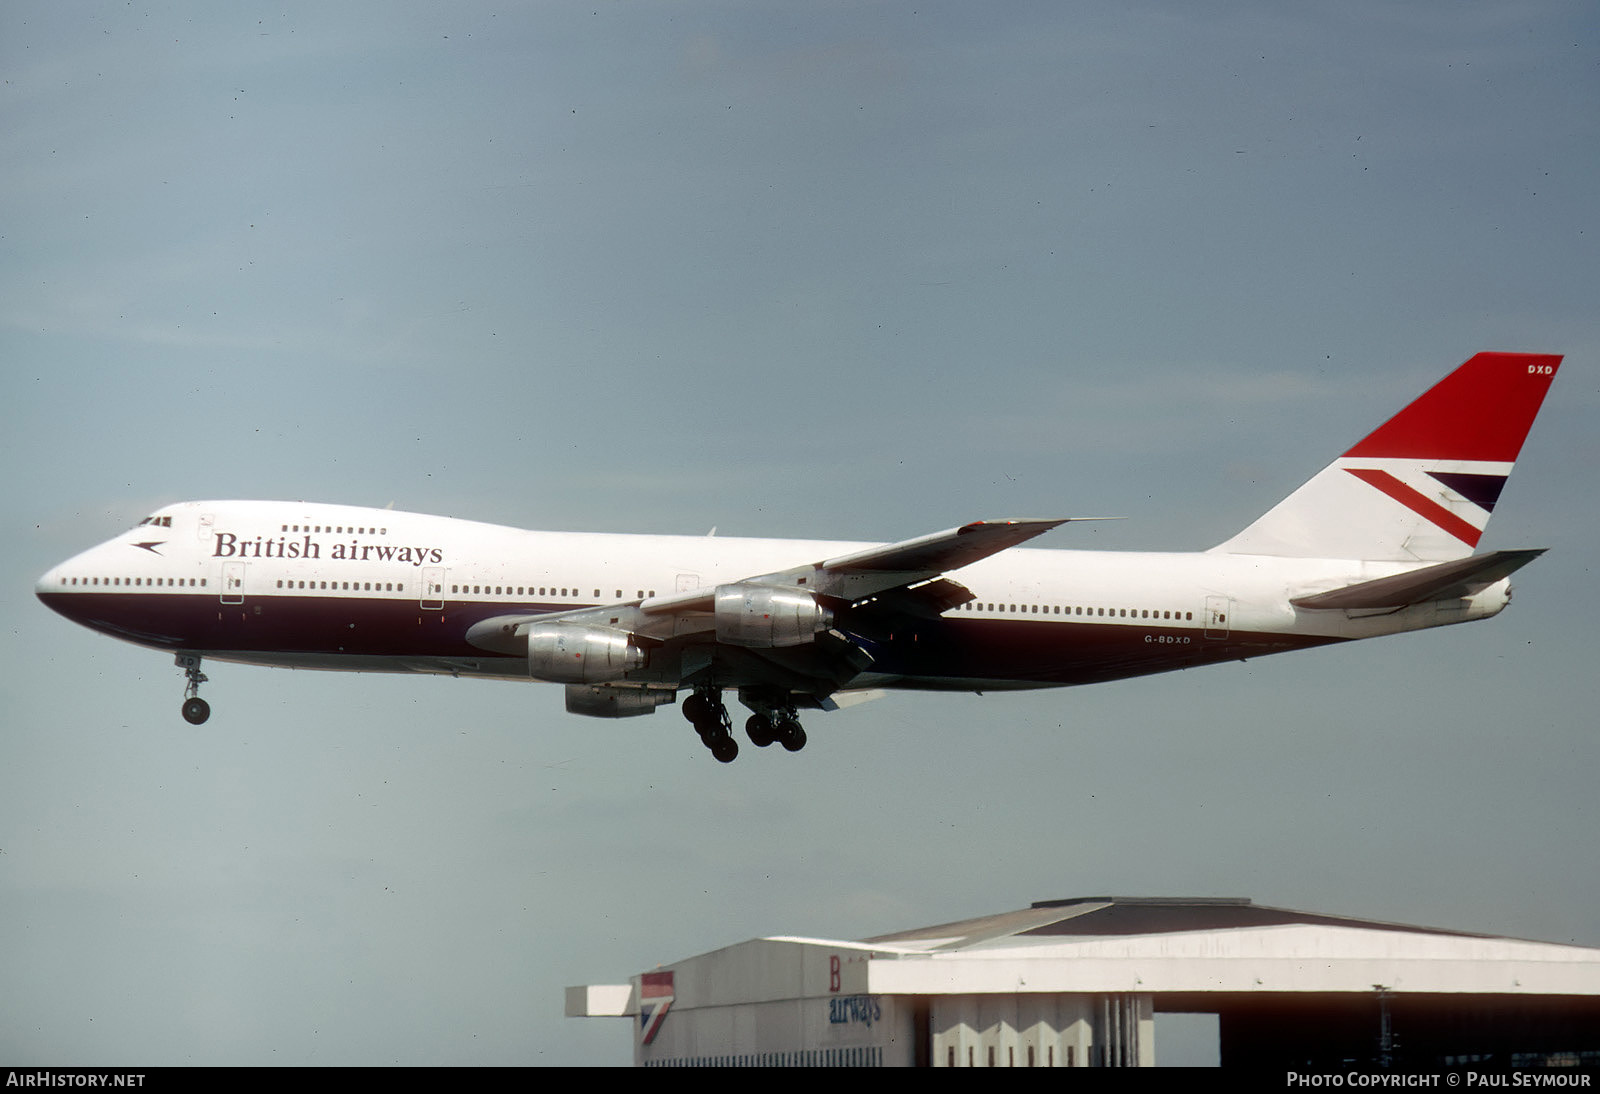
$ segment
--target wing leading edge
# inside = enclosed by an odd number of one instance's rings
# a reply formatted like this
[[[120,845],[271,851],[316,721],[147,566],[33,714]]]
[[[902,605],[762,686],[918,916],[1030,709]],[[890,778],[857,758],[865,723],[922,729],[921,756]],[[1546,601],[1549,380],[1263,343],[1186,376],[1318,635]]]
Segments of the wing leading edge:
[[[879,546],[779,572],[743,579],[735,584],[800,588],[819,595],[850,601],[927,581],[951,570],[958,569],[1033,538],[1075,518],[979,521],[917,538]],[[647,615],[712,609],[716,589],[703,588],[644,600],[638,608]]]

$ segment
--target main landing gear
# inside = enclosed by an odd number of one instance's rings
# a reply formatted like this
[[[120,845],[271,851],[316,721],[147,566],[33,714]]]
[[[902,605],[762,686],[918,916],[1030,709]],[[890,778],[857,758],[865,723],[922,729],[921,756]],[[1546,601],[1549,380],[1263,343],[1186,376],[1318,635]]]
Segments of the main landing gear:
[[[786,750],[793,752],[803,749],[807,739],[806,734],[793,707],[779,710],[758,711],[750,716],[746,723],[746,732],[751,741],[759,747],[766,747],[775,742],[781,743]]]
[[[702,686],[684,701],[681,708],[684,715],[693,725],[705,745],[719,762],[731,763],[738,755],[738,745],[732,733],[732,721],[721,699],[721,688]],[[757,708],[746,722],[746,733],[753,745],[764,748],[776,742],[781,743],[786,750],[796,752],[805,746],[807,738],[794,707]]]
[[[709,687],[698,687],[682,704],[682,712],[694,727],[702,741],[718,761],[724,763],[732,762],[738,755],[738,745],[731,733],[731,719],[720,698],[720,689]]]
[[[201,725],[210,717],[210,705],[198,695],[200,684],[207,682],[207,678],[200,668],[202,658],[196,655],[180,655],[175,656],[175,663],[184,669],[187,680],[185,691],[185,699],[181,708],[184,719],[192,725]]]

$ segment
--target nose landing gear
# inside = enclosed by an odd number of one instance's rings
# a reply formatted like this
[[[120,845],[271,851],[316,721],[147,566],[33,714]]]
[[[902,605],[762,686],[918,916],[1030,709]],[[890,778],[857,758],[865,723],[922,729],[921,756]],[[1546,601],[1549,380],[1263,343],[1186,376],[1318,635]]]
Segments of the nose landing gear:
[[[175,657],[175,663],[184,669],[187,680],[185,691],[185,699],[181,707],[182,715],[186,721],[192,725],[201,725],[210,717],[210,705],[198,695],[200,685],[209,679],[200,669],[202,658],[196,655],[186,655],[180,654]]]

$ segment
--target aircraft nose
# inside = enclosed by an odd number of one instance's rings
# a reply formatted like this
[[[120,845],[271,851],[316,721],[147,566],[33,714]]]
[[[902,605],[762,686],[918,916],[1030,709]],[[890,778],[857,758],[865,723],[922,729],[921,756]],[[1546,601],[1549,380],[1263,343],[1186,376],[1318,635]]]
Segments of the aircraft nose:
[[[35,596],[59,612],[59,606],[69,594],[70,579],[73,575],[102,572],[103,551],[101,547],[95,547],[72,556],[53,566],[35,581]]]
[[[49,569],[36,580],[34,587],[35,596],[48,607],[61,614],[67,614],[64,607],[72,602],[68,592],[68,575],[76,572],[75,565],[84,557],[80,555],[65,561]]]
[[[53,606],[51,594],[59,591],[62,583],[60,566],[52,568],[35,581],[35,596],[48,606]]]

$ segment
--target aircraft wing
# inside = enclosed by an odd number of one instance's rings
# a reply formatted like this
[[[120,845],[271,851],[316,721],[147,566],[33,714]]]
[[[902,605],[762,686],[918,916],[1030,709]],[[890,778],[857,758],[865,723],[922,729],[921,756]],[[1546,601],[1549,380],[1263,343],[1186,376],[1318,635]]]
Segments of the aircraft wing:
[[[825,696],[872,663],[872,657],[856,639],[835,625],[835,612],[870,602],[871,612],[926,619],[973,598],[967,588],[940,576],[1033,538],[1074,518],[980,521],[928,535],[710,587],[610,605],[550,613],[501,615],[476,623],[466,638],[474,646],[508,654],[525,653],[530,631],[553,625],[586,627],[627,633],[631,642],[651,650],[651,665],[676,664],[665,683],[682,683],[718,659],[724,666],[721,677],[763,682]]]
[[[819,563],[817,568],[836,573],[927,571],[932,574],[959,568],[1026,541],[1069,521],[1073,518],[976,521],[956,528],[901,542],[867,549]]]
[[[783,571],[744,579],[739,584],[788,587],[849,601],[923,582],[1019,544],[1075,518],[980,521],[914,539],[875,547]],[[646,615],[712,609],[715,589],[704,588],[645,600],[638,606]]]

